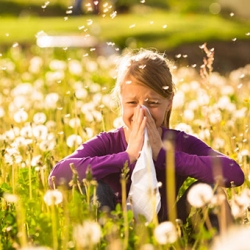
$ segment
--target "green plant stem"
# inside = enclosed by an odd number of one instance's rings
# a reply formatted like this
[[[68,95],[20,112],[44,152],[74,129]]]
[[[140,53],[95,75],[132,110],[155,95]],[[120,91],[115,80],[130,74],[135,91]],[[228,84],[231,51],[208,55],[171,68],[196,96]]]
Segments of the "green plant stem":
[[[58,248],[58,244],[57,229],[57,223],[56,212],[55,205],[54,202],[51,206],[51,213],[52,227],[53,243],[53,250],[57,250]]]
[[[122,207],[124,222],[124,241],[123,248],[124,250],[127,249],[128,245],[129,234],[128,229],[128,219],[127,208],[126,191],[126,178],[123,173],[121,176],[121,180],[122,196]]]
[[[175,224],[176,218],[175,199],[176,201],[175,186],[175,165],[174,160],[175,162],[174,155],[174,149],[172,144],[170,140],[166,140],[168,141],[165,141],[166,153],[166,186],[167,202],[168,206],[169,220],[173,223]]]

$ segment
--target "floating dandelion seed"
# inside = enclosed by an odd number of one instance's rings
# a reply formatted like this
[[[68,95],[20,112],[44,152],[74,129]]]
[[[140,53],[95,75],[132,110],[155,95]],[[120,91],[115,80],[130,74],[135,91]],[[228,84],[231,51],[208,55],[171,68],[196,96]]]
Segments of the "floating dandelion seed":
[[[140,3],[144,4],[145,2],[145,0],[141,0]]]
[[[235,15],[232,11],[230,14],[231,18],[232,17]]]
[[[109,16],[113,19],[117,16],[117,11],[115,11]]]
[[[245,34],[247,35],[245,36],[250,36],[250,32],[249,32]]]
[[[65,20],[63,21],[67,21],[69,19],[66,15],[63,19]]]
[[[67,15],[72,14],[73,11],[71,10],[67,10],[66,13]]]
[[[42,9],[44,9],[51,3],[48,1],[46,1],[44,5],[41,6]]]
[[[154,21],[150,21],[150,25],[154,24]]]
[[[167,29],[167,25],[166,24],[162,26],[164,30],[166,27]]]
[[[178,234],[176,228],[173,223],[169,221],[165,221],[157,226],[154,230],[154,236],[157,242],[162,245],[169,244],[175,243],[178,238]]]
[[[141,69],[143,69],[147,66],[145,65],[140,65],[139,68]]]
[[[131,84],[132,82],[133,81],[129,80],[124,83],[126,84]]]
[[[49,190],[45,193],[44,198],[45,203],[49,206],[52,205],[56,205],[62,202],[63,201],[63,197],[62,193],[58,190]]]
[[[178,58],[182,58],[180,57],[183,55],[179,54],[174,57]]]
[[[87,25],[89,26],[93,24],[93,20],[89,19],[87,21]]]
[[[236,41],[237,39],[238,38],[233,38],[232,41]]]
[[[17,42],[13,44],[12,47],[15,48],[19,46],[19,44]]]
[[[187,195],[187,199],[191,206],[198,208],[202,207],[212,200],[213,196],[213,190],[211,186],[207,184],[203,183],[199,183],[191,187]]]
[[[162,87],[164,90],[168,90],[169,88],[169,86],[164,86]]]
[[[137,25],[133,24],[129,26],[129,28],[133,28]]]

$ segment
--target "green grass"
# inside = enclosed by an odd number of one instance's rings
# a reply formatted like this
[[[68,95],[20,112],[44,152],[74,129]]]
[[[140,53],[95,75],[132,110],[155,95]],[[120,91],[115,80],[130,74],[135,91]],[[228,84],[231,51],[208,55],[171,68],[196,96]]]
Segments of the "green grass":
[[[181,44],[197,42],[202,43],[212,41],[229,41],[235,38],[242,40],[250,39],[246,34],[250,32],[250,21],[243,23],[232,18],[224,18],[218,15],[184,14],[172,13],[164,11],[151,9],[145,13],[118,14],[113,20],[109,14],[105,17],[89,15],[79,16],[81,17],[69,16],[67,21],[62,17],[51,17],[45,18],[34,16],[29,16],[16,18],[10,17],[0,17],[1,24],[0,29],[0,45],[5,45],[9,46],[16,42],[23,44],[34,44],[36,40],[36,33],[43,31],[49,34],[66,35],[74,34],[75,35],[81,35],[90,34],[95,36],[101,41],[107,41],[114,42],[118,47],[122,48],[129,45],[129,40],[136,42],[137,46],[150,47],[155,47],[161,50],[175,47]],[[84,26],[88,31],[79,30],[79,26]],[[90,18],[94,22],[90,25],[87,24]],[[163,28],[164,24],[168,27]]]

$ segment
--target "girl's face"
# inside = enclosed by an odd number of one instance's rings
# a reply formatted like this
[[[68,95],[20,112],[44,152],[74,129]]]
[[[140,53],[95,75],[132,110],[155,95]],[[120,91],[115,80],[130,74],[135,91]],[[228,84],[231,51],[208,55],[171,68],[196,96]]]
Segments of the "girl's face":
[[[148,108],[155,122],[157,128],[159,128],[163,123],[166,114],[171,107],[172,101],[168,99],[163,97],[148,87],[144,85],[131,82],[124,82],[121,87],[121,101],[122,115],[123,121],[127,127],[131,130],[132,128],[134,112],[135,108],[139,105],[143,105]]]

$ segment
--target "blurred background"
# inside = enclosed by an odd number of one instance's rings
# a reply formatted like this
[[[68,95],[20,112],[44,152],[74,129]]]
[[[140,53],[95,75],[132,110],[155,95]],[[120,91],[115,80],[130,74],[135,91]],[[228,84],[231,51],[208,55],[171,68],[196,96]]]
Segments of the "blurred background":
[[[39,0],[0,0],[0,52],[3,52],[12,46],[20,46],[24,49],[29,49],[33,46],[45,47],[76,48],[95,49],[96,53],[107,55],[120,52],[127,47],[136,48],[142,47],[153,48],[165,53],[173,60],[181,64],[193,65],[198,63],[202,64],[203,52],[199,47],[206,42],[209,49],[214,48],[215,52],[214,70],[218,71],[223,74],[250,63],[250,0],[202,0],[184,0],[180,1],[170,0],[110,0],[106,1],[102,0],[53,0],[49,1]]]

